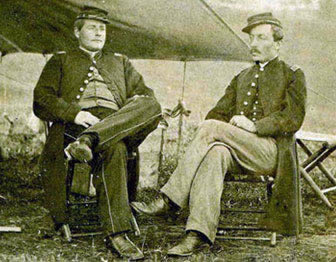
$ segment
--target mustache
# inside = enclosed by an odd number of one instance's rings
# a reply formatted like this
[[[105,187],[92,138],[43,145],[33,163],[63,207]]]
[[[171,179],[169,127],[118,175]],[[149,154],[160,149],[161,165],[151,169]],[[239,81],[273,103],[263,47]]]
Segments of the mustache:
[[[261,53],[258,49],[254,48],[253,47],[250,51],[251,53],[255,53],[260,54]]]

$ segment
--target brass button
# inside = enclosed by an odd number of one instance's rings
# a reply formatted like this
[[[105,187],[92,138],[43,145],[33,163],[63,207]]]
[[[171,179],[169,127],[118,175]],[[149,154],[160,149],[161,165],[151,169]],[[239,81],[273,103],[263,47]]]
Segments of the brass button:
[[[253,115],[257,115],[257,113],[255,112],[253,112]]]
[[[95,67],[91,66],[89,68],[90,71],[93,71],[95,69],[93,68]]]
[[[79,99],[80,99],[80,95],[77,95],[76,98]]]
[[[256,110],[258,108],[255,106],[253,106],[253,110]]]
[[[85,81],[84,79],[84,83],[87,84],[90,82],[86,79]]]
[[[251,94],[250,90],[249,92],[248,90],[247,95],[250,96]]]
[[[257,74],[256,73],[255,78],[259,78],[259,75]]]
[[[239,113],[242,115],[244,115],[244,112],[242,111]]]
[[[82,87],[80,87],[79,91],[82,92],[84,91],[84,88]]]
[[[255,101],[255,104],[258,104],[258,101]]]
[[[243,102],[244,105],[248,105],[248,102],[246,101]]]
[[[88,77],[91,77],[92,75],[92,73],[88,73]]]
[[[252,87],[255,87],[256,85],[253,81],[251,84]]]
[[[252,122],[253,120],[255,123],[256,119],[257,118],[252,118]]]
[[[91,61],[94,63],[92,64],[96,64],[96,60]]]
[[[260,67],[260,71],[264,71],[265,69],[262,67]]]

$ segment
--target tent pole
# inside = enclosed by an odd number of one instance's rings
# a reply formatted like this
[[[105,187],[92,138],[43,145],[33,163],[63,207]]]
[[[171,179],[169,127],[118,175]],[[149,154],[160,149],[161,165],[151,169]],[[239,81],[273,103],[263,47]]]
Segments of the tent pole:
[[[183,114],[180,114],[179,118],[178,129],[178,138],[177,155],[178,160],[180,156],[181,145],[182,141],[182,137],[183,121]],[[184,97],[185,86],[186,76],[186,72],[187,62],[185,59],[184,64],[183,79],[182,90],[181,97],[179,101],[179,103],[183,103]]]

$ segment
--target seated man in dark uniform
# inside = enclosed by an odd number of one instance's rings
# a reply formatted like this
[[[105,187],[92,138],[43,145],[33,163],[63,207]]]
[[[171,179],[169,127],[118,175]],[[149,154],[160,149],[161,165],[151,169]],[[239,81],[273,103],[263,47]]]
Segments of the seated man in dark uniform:
[[[107,12],[98,8],[86,7],[77,18],[75,22],[74,32],[79,42],[79,48],[65,53],[55,54],[48,62],[43,70],[34,92],[34,112],[41,119],[51,123],[45,147],[41,157],[41,170],[45,193],[45,201],[57,229],[67,223],[65,192],[66,173],[64,147],[67,157],[83,162],[87,162],[92,166],[95,175],[94,182],[97,192],[101,220],[108,240],[119,254],[125,258],[132,259],[143,259],[143,254],[129,239],[126,234],[133,229],[133,217],[129,204],[128,185],[130,181],[139,179],[127,175],[127,152],[131,152],[138,147],[148,134],[156,128],[161,116],[161,107],[155,98],[152,90],[145,85],[142,77],[134,68],[126,56],[107,52],[103,50],[106,38]],[[138,181],[132,181],[134,188]]]
[[[220,206],[224,179],[227,172],[235,173],[239,170],[255,175],[276,175],[275,184],[272,197],[264,223],[268,228],[285,235],[297,235],[300,222],[298,215],[299,202],[296,158],[293,135],[301,127],[305,114],[306,88],[304,72],[296,66],[289,66],[278,58],[279,51],[283,35],[281,22],[270,13],[264,13],[248,18],[248,24],[242,31],[249,34],[251,51],[255,63],[235,76],[226,90],[224,95],[210,112],[197,131],[193,140],[180,160],[176,169],[162,189],[159,198],[148,204],[141,202],[133,202],[132,206],[137,212],[152,215],[160,215],[181,208],[189,207],[190,212],[186,226],[187,233],[181,242],[168,251],[168,255],[186,256],[190,255],[205,242],[214,243],[221,210]]]

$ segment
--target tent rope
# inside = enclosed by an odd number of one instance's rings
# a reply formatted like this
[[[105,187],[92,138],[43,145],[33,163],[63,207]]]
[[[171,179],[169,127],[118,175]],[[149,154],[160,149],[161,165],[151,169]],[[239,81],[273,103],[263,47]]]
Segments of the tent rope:
[[[324,98],[324,99],[332,104],[336,105],[336,102],[330,99],[326,96],[322,94],[319,93],[311,88],[307,87],[307,89],[316,95],[322,97],[320,98]]]
[[[204,0],[199,0],[205,7],[207,9],[219,20],[221,24],[225,26],[228,30],[230,30],[231,33],[235,34],[240,41],[245,44],[244,40],[238,35],[236,35],[236,34],[228,24],[228,23],[224,21],[224,20],[210,5]]]
[[[27,83],[25,83],[14,78],[6,75],[2,73],[0,73],[0,76],[2,76],[6,78],[22,85],[26,87],[30,87],[30,88],[34,86],[31,85],[27,85]]]
[[[19,52],[23,52],[23,50],[18,46],[14,43],[1,34],[0,33],[0,38],[4,40],[6,42],[12,46]]]

